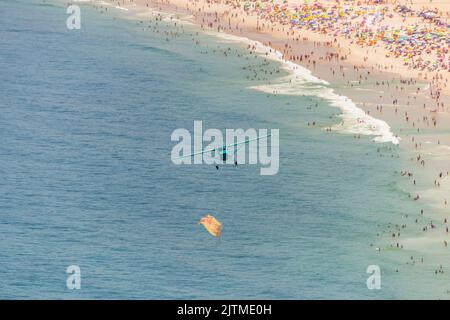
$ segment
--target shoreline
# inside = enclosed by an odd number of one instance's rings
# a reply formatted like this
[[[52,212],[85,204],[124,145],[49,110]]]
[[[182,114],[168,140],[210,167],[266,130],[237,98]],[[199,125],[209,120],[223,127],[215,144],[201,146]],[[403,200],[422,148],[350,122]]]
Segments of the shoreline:
[[[439,151],[434,150],[444,147],[450,148],[450,139],[448,129],[450,125],[450,95],[439,93],[437,100],[433,91],[434,84],[423,79],[414,78],[408,73],[406,77],[400,72],[396,74],[396,69],[381,70],[367,62],[358,63],[350,59],[339,59],[340,48],[336,48],[326,39],[320,39],[320,35],[311,32],[285,35],[283,29],[267,32],[258,30],[256,18],[246,14],[242,10],[232,9],[226,5],[201,0],[187,3],[182,0],[167,0],[162,2],[151,0],[127,0],[142,9],[151,8],[188,18],[205,32],[212,31],[216,32],[214,26],[218,26],[217,32],[245,38],[271,48],[281,53],[281,59],[308,69],[314,78],[333,84],[335,93],[340,96],[347,97],[368,116],[384,121],[401,139],[400,147],[411,155],[410,163],[405,163],[405,171],[411,173],[411,196],[416,197],[413,192],[427,191],[439,185],[439,181],[447,176],[450,168],[434,157],[439,157]],[[420,182],[412,178],[414,174],[425,177]],[[440,212],[446,210],[446,205],[438,210]],[[446,199],[440,198],[440,204],[445,203]],[[242,15],[245,23],[239,24]],[[233,31],[233,22],[238,26]],[[229,30],[221,25],[228,24]],[[450,155],[445,159],[450,161]],[[281,24],[275,27],[282,28]]]
[[[433,84],[403,77],[391,71],[379,70],[367,63],[362,65],[352,64],[349,59],[339,60],[335,54],[339,51],[326,41],[317,41],[305,36],[301,41],[289,40],[289,35],[284,40],[281,32],[269,33],[257,31],[255,25],[242,24],[241,28],[227,33],[221,26],[220,12],[228,16],[235,14],[234,19],[240,19],[239,14],[235,13],[226,5],[217,6],[204,0],[186,3],[182,0],[167,0],[163,2],[151,0],[128,0],[115,8],[127,11],[127,5],[143,13],[148,10],[155,14],[162,13],[178,15],[178,21],[187,21],[197,25],[206,33],[211,32],[245,38],[252,42],[261,44],[281,53],[280,59],[306,68],[314,78],[334,84],[336,95],[347,97],[368,116],[374,119],[383,121],[396,132],[401,140],[399,147],[411,155],[409,164],[405,162],[405,171],[400,173],[411,181],[410,197],[420,201],[419,192],[427,192],[433,188],[433,180],[443,180],[448,174],[448,168],[439,161],[434,161],[435,148],[450,147],[450,139],[447,135],[446,128],[450,128],[450,114],[446,110],[450,100],[450,96],[442,96],[444,106],[441,111],[438,107],[430,107],[429,102]],[[298,55],[302,57],[301,61],[286,59],[285,48],[289,48]],[[428,200],[434,205],[437,212],[442,212],[447,206],[436,207],[437,199],[427,196]],[[209,11],[194,10],[188,5],[203,6],[208,5]],[[423,134],[419,131],[434,130],[432,135]],[[212,20],[219,26],[217,31],[211,27]],[[412,177],[421,175],[423,180],[418,181]],[[428,154],[427,165],[424,165],[424,159]],[[249,51],[256,51],[249,44]],[[440,199],[440,204],[445,203],[446,199]],[[324,126],[323,130],[334,130]],[[358,138],[359,134],[354,132],[354,137]],[[450,161],[450,155],[444,159]],[[429,218],[437,215],[433,212]],[[180,4],[187,4],[186,9]],[[230,17],[228,24],[233,24]],[[364,97],[359,93],[364,91]],[[103,5],[109,3],[102,1]]]
[[[445,250],[449,240],[447,218],[447,194],[450,198],[449,164],[450,160],[450,114],[448,110],[450,98],[447,94],[440,95],[436,102],[433,83],[398,74],[391,70],[381,70],[367,63],[361,64],[349,59],[339,60],[340,51],[324,40],[317,40],[308,34],[299,41],[292,39],[290,35],[283,38],[283,31],[272,34],[258,31],[252,23],[232,32],[226,32],[225,28],[219,28],[217,32],[239,37],[244,37],[280,52],[283,60],[296,64],[310,71],[312,76],[333,84],[336,95],[348,97],[354,102],[356,107],[364,111],[365,115],[386,122],[401,139],[399,148],[408,154],[408,158],[400,160],[406,169],[398,173],[398,177],[406,187],[412,201],[417,202],[417,212],[407,212],[406,216],[410,215],[418,218],[415,223],[410,222],[414,231],[420,232],[420,236],[409,237],[405,236],[400,237],[400,230],[406,234],[402,226],[395,226],[395,232],[399,234],[390,239],[391,247],[427,252],[431,243],[434,250]],[[229,23],[219,14],[211,14],[211,12],[227,12],[225,17],[236,14],[235,22],[242,17],[236,11],[226,11],[230,8],[211,5],[209,11],[197,14],[196,10],[183,8],[180,4],[186,2],[179,0],[167,1],[163,3],[156,1],[136,0],[136,10],[156,10],[186,17],[206,32],[211,31],[216,32],[214,28],[209,27],[210,23],[218,25]],[[202,6],[207,6],[206,1],[198,1]],[[233,24],[231,17],[229,25]],[[255,51],[249,46],[250,51]]]

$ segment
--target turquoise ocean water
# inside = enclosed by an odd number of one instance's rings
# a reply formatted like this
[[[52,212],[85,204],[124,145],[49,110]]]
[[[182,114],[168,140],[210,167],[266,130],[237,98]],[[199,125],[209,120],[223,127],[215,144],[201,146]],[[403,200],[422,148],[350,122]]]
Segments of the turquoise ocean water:
[[[351,134],[327,133],[320,128],[338,123],[339,109],[314,96],[271,95],[248,88],[257,84],[249,65],[277,71],[279,65],[249,55],[244,45],[224,43],[187,25],[184,30],[160,21],[157,33],[146,30],[138,22],[100,13],[87,5],[82,5],[82,30],[66,30],[66,7],[55,2],[3,0],[0,6],[0,298],[15,299],[19,298],[190,299],[244,298],[309,299],[431,297],[432,288],[422,288],[418,271],[405,268],[402,254],[394,250],[381,254],[369,245],[384,243],[377,235],[389,222],[400,222],[402,213],[415,211],[393,176],[401,170],[400,151],[391,144],[376,144],[367,136],[355,140]],[[223,167],[217,172],[213,166],[174,166],[170,159],[172,131],[178,128],[193,130],[194,120],[202,120],[205,128],[278,128],[280,132],[280,170],[276,176],[260,176],[258,166]],[[220,240],[212,237],[196,222],[205,214],[212,214],[225,224]],[[367,290],[368,265],[379,265],[383,271],[382,290]],[[67,290],[65,269],[70,265],[81,266],[81,290]],[[319,123],[313,129],[306,124],[313,121]],[[163,32],[178,32],[176,38]]]

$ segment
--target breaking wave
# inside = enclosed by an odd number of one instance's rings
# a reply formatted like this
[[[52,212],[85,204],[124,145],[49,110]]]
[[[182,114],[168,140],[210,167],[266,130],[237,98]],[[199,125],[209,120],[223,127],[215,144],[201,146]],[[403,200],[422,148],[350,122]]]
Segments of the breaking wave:
[[[223,42],[234,43],[242,43],[251,46],[256,54],[281,64],[281,68],[287,71],[289,75],[272,80],[270,84],[257,85],[249,88],[270,94],[277,94],[307,96],[313,96],[321,98],[328,101],[331,106],[339,108],[342,112],[340,116],[342,120],[339,124],[333,126],[332,129],[337,131],[354,134],[376,136],[372,141],[379,142],[390,142],[396,145],[400,143],[400,138],[393,134],[389,125],[384,121],[375,118],[367,114],[361,109],[348,97],[336,94],[327,81],[315,77],[310,70],[290,61],[284,60],[281,52],[264,45],[260,42],[241,37],[219,32],[207,32],[220,38]]]

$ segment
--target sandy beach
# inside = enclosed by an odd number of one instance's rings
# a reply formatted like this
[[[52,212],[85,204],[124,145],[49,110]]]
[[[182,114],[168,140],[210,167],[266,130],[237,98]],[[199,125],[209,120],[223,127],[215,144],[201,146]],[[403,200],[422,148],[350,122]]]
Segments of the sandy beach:
[[[362,2],[350,1],[318,1],[312,2],[294,1],[276,2],[188,1],[177,0],[158,2],[149,2],[149,0],[128,0],[121,3],[124,8],[135,1],[140,6],[152,6],[188,14],[198,23],[205,27],[234,34],[249,35],[263,35],[263,43],[277,47],[277,41],[284,41],[288,46],[280,46],[286,60],[298,61],[297,56],[301,51],[299,47],[305,40],[334,49],[339,56],[336,61],[347,61],[354,65],[401,74],[404,79],[411,78],[419,79],[432,83],[436,90],[448,91],[449,60],[448,47],[448,20],[449,4],[442,1],[431,2],[429,6],[408,1],[366,1]],[[424,18],[424,13],[435,12],[440,18],[439,23]],[[289,21],[288,15],[294,13],[298,19]],[[413,43],[407,42],[408,35],[415,39]],[[301,24],[298,17],[304,17]],[[431,39],[435,33],[437,38]],[[323,60],[320,56],[315,60]]]

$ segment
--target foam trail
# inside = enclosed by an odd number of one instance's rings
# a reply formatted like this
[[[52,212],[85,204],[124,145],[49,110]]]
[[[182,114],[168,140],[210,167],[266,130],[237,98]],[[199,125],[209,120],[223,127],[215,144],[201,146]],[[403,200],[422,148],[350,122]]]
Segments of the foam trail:
[[[113,6],[110,2],[104,1],[97,1],[96,3],[100,5],[107,6]]]
[[[207,32],[223,40],[221,41],[232,43],[241,43],[250,45],[254,52],[273,61],[279,62],[284,70],[288,71],[289,75],[273,80],[271,84],[260,85],[249,88],[271,94],[297,95],[302,96],[315,96],[329,101],[331,105],[340,109],[342,113],[339,117],[343,118],[341,123],[332,127],[333,130],[354,134],[369,135],[376,136],[372,141],[379,142],[390,142],[396,145],[400,143],[400,138],[395,136],[391,131],[390,126],[384,121],[375,118],[366,114],[362,109],[358,108],[354,102],[347,97],[336,94],[333,89],[328,87],[329,83],[312,75],[311,71],[293,62],[284,60],[282,53],[258,42],[246,38],[219,32]]]
[[[96,2],[97,4],[105,6],[113,7],[116,9],[125,11],[129,11],[129,8],[118,5],[116,5],[111,2],[106,1],[102,0]],[[130,7],[136,7],[136,4],[131,4],[127,6]],[[83,1],[88,2],[91,0],[78,0],[79,1]]]

